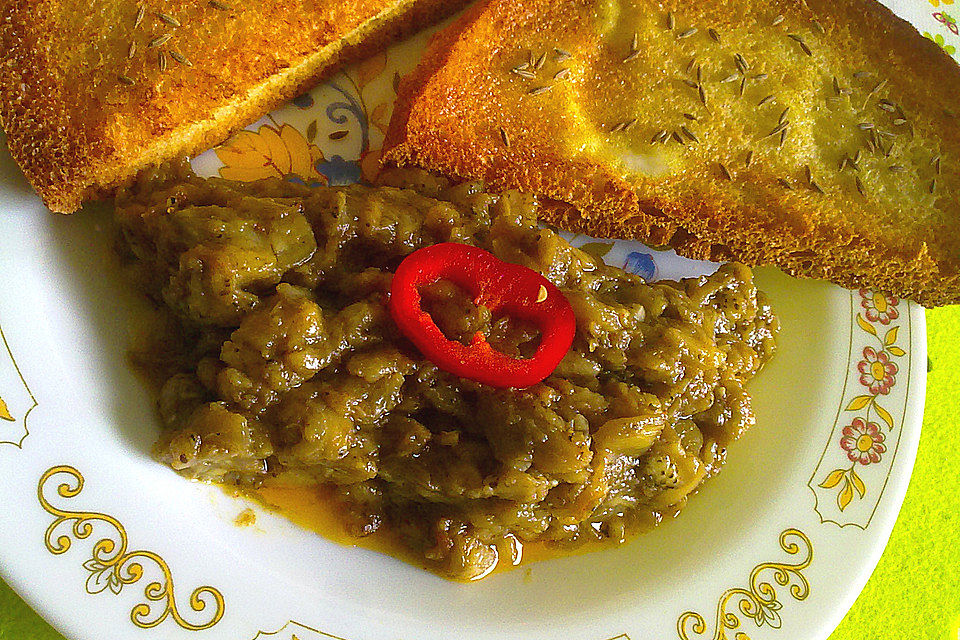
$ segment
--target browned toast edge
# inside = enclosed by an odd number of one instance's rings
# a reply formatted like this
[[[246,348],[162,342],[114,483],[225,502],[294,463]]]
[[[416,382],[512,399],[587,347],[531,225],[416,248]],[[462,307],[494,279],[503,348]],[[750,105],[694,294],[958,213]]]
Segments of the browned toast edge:
[[[270,76],[265,82],[249,88],[246,94],[222,105],[212,113],[197,115],[196,121],[172,128],[138,153],[120,156],[107,140],[88,140],[80,129],[71,125],[68,114],[58,108],[56,100],[34,100],[32,96],[43,95],[55,98],[59,93],[51,75],[42,72],[45,61],[33,42],[23,39],[8,20],[0,29],[0,43],[7,51],[4,62],[14,61],[19,67],[35,70],[29,74],[36,85],[28,89],[4,74],[0,76],[0,123],[4,127],[11,155],[46,205],[53,211],[67,213],[75,211],[88,199],[106,198],[144,169],[176,157],[191,156],[209,149],[244,127],[303,92],[343,65],[364,58],[392,42],[450,14],[465,4],[467,0],[415,0],[396,4],[345,37],[320,49],[297,64]],[[12,11],[12,3],[4,12]]]

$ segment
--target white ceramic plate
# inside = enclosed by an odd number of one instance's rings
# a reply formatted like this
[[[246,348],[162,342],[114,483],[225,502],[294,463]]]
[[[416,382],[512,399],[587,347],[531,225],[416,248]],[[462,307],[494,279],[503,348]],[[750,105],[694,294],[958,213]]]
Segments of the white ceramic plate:
[[[906,490],[919,439],[926,370],[924,315],[918,305],[761,270],[757,274],[783,322],[779,353],[751,387],[759,423],[732,448],[724,473],[706,484],[680,517],[618,549],[537,563],[469,585],[451,583],[373,551],[336,545],[218,489],[188,482],[149,458],[157,427],[149,395],[127,366],[125,353],[145,304],[118,275],[107,211],[91,208],[68,218],[45,211],[4,151],[0,157],[0,506],[0,573],[30,604],[71,639],[142,638],[407,640],[463,638],[620,640],[718,638],[825,639],[858,594],[882,552]],[[426,38],[421,36],[344,73],[253,126],[225,147],[195,160],[199,172],[251,179],[274,172],[312,182],[350,182],[372,167],[391,108],[394,77],[411,69]],[[609,262],[656,278],[695,274],[711,267],[618,240],[605,256]],[[255,509],[257,524],[241,528],[233,522],[241,510]],[[913,3],[911,19],[939,20]]]

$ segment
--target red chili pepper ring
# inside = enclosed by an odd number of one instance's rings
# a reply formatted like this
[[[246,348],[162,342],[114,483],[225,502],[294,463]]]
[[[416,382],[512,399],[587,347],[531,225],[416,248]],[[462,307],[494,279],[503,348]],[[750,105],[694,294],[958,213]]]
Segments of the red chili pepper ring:
[[[459,243],[442,243],[417,250],[401,262],[392,281],[390,297],[390,312],[399,329],[429,360],[450,373],[496,387],[526,387],[540,382],[553,372],[572,344],[577,325],[572,308],[558,288],[537,272],[522,266],[504,262],[485,250]],[[421,305],[420,287],[442,280],[449,280],[465,290],[473,297],[475,304],[487,307],[494,313],[501,312],[533,323],[541,332],[540,344],[532,358],[525,359],[514,358],[493,349],[479,331],[468,346],[448,339]]]

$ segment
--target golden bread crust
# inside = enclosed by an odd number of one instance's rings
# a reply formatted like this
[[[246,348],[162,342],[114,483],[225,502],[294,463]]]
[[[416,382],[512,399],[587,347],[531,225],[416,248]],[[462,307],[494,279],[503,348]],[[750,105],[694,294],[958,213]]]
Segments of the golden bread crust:
[[[12,155],[48,207],[59,212],[73,212],[87,198],[107,195],[142,169],[174,157],[201,152],[308,88],[335,66],[360,57],[459,8],[466,0],[319,0],[307,4],[268,0],[256,3],[162,0],[92,3],[75,0],[9,0],[0,9],[0,117]]]
[[[679,253],[699,258],[732,258],[755,265],[774,263],[793,275],[826,278],[845,286],[878,288],[931,306],[960,302],[960,129],[955,96],[960,95],[960,69],[942,50],[874,0],[801,0],[694,3],[676,1],[488,0],[475,7],[434,41],[418,70],[404,81],[384,150],[387,163],[414,164],[460,177],[486,180],[492,188],[521,188],[576,207],[546,207],[546,220],[593,235],[638,238],[654,245],[671,244]]]

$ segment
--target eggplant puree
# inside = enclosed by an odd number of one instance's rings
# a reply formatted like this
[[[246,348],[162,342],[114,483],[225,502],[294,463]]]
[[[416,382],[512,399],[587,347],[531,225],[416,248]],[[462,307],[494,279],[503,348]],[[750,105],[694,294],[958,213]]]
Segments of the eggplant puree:
[[[486,194],[476,182],[456,185],[421,172],[389,172],[385,186],[308,187],[281,180],[240,183],[195,177],[182,167],[168,167],[146,176],[117,199],[122,251],[146,292],[168,310],[170,329],[139,362],[158,382],[162,433],[154,451],[160,460],[188,477],[242,487],[308,485],[332,492],[346,531],[359,537],[387,528],[431,570],[464,581],[488,575],[509,546],[532,541],[563,546],[604,539],[619,541],[676,513],[702,481],[721,469],[728,444],[756,422],[744,385],[773,354],[779,323],[744,265],[726,264],[711,276],[653,283],[607,265],[536,223],[536,200],[520,193]],[[562,290],[576,312],[577,332],[570,352],[546,381],[526,389],[495,389],[452,376],[424,358],[396,329],[385,306],[393,270],[406,255],[421,247],[446,240],[474,245],[540,272]],[[454,285],[440,281],[424,292],[425,305],[448,338],[467,342],[479,330],[496,349],[520,358],[536,349],[536,329],[476,306]]]

